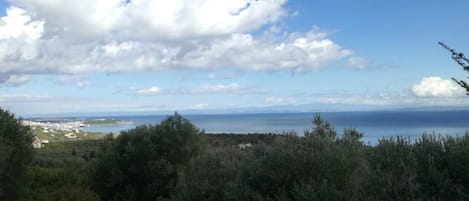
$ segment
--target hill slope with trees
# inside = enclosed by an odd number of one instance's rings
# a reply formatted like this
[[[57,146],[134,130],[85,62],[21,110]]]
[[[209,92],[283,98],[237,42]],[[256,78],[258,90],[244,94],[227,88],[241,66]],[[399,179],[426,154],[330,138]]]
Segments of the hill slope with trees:
[[[222,201],[247,200],[270,201],[336,200],[469,200],[469,134],[459,137],[423,135],[414,143],[405,137],[381,139],[376,146],[365,145],[361,140],[362,134],[355,129],[346,129],[340,134],[317,114],[312,121],[312,129],[299,136],[294,134],[274,135],[213,135],[205,134],[194,126],[191,122],[176,114],[155,125],[143,125],[114,136],[110,135],[101,140],[52,143],[48,147],[31,151],[31,137],[27,127],[22,127],[12,114],[3,111],[0,127],[1,182],[9,181],[6,173],[15,168],[18,178],[25,178],[11,183],[1,183],[2,200],[159,200],[186,201],[193,200]],[[23,159],[12,162],[12,153],[25,155]],[[239,143],[252,145],[240,149]]]

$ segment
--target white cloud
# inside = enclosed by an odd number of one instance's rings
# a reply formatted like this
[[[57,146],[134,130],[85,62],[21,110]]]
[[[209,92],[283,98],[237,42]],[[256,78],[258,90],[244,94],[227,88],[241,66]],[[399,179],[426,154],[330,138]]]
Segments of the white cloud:
[[[242,72],[238,71],[234,71],[236,72],[222,73],[209,73],[206,77],[212,80],[224,80],[231,79],[242,76]]]
[[[93,0],[46,0],[42,1],[32,0],[12,0],[13,4],[23,7],[35,14],[38,18],[47,20],[47,30],[52,34],[66,34],[86,36],[88,38],[94,38],[106,36],[110,33],[115,33],[121,38],[131,38],[135,37],[142,38],[170,40],[205,36],[222,35],[237,32],[243,32],[256,29],[263,25],[276,21],[287,13],[283,6],[286,0],[226,0],[222,1],[212,0],[176,0],[172,1],[156,0],[133,0],[129,2],[118,0],[97,1]]]
[[[106,44],[100,47],[100,49],[96,49],[93,51],[102,51],[101,53],[105,55],[112,57],[114,57],[118,55],[118,54],[126,51],[130,51],[133,47],[134,49],[134,44],[131,42],[123,42],[118,44],[116,41]],[[92,52],[92,54],[96,55],[101,54],[97,52]]]
[[[196,109],[194,110],[207,109],[209,105],[210,104],[204,103],[199,103],[201,104],[196,104],[192,106],[191,106],[187,109]]]
[[[163,89],[157,86],[153,86],[148,88],[136,88],[132,87],[120,88],[115,94],[125,91],[130,92],[130,94],[141,95],[145,96],[158,95],[156,94],[163,95],[190,95],[213,94],[254,94],[252,93],[261,94],[267,92],[258,88],[254,86],[243,86],[236,83],[230,83],[228,84],[206,84],[195,87],[189,88],[167,88]]]
[[[296,100],[294,98],[286,97],[288,98],[282,97],[268,97],[264,99],[264,102],[268,104],[278,105],[281,104],[291,104],[296,103]]]
[[[412,93],[416,96],[421,97],[444,97],[463,96],[464,94],[464,89],[463,89],[451,80],[446,80],[436,76],[431,76],[433,77],[425,77],[419,82],[421,83],[414,84],[411,89]]]
[[[142,89],[137,90],[134,92],[138,95],[155,95],[160,93],[161,92],[161,88],[156,86],[151,86],[153,87]]]
[[[16,114],[23,115],[28,115],[51,114],[75,112],[79,113],[88,112],[88,113],[118,111],[139,111],[140,108],[142,111],[147,111],[147,109],[154,109],[155,105],[151,107],[147,106],[143,110],[141,107],[144,105],[150,105],[136,101],[120,101],[116,100],[103,102],[102,100],[91,97],[86,97],[79,98],[75,97],[71,98],[57,96],[22,94],[0,94],[0,103],[4,109],[8,109]]]
[[[78,88],[83,88],[87,87],[92,86],[92,82],[88,81],[85,76],[79,75],[62,75],[58,77],[58,78],[55,82],[55,84],[62,85],[73,85],[77,87]]]
[[[254,86],[243,86],[237,83],[230,83],[228,84],[214,84],[210,85],[210,84],[201,85],[195,88],[191,88],[185,89],[174,90],[173,93],[178,94],[220,94],[224,93],[235,94],[252,94],[254,93],[259,94],[266,93],[266,91],[258,88]]]
[[[1,95],[0,96],[0,102],[5,103],[12,103],[31,102],[36,102],[48,100],[50,99],[50,97],[46,95],[40,95],[22,94],[3,94]]]
[[[221,37],[192,40],[174,41],[170,43],[159,41],[145,42],[137,41],[111,42],[95,47],[91,44],[85,44],[67,47],[65,52],[54,49],[45,49],[45,53],[59,56],[48,60],[38,60],[40,66],[47,66],[41,69],[32,69],[25,67],[27,71],[60,72],[71,73],[104,72],[121,72],[150,71],[176,69],[205,69],[228,68],[268,71],[273,70],[289,70],[297,72],[316,70],[327,66],[330,62],[342,59],[353,54],[350,50],[344,49],[332,41],[326,38],[327,33],[315,28],[306,34],[296,33],[291,33],[281,38],[279,42],[273,42],[268,35],[254,36],[250,34],[235,33]],[[54,41],[54,45],[59,47],[64,45]],[[94,49],[90,52],[85,50]]]
[[[60,75],[56,81],[57,84],[64,84],[68,83],[73,82],[81,81],[85,79],[83,76],[79,75],[62,75],[61,77]]]
[[[92,86],[92,83],[88,81],[80,81],[76,83],[76,86],[79,88],[83,88],[87,87]]]
[[[15,7],[11,7],[6,10],[7,15],[1,18],[0,21],[2,25],[0,28],[0,39],[7,39],[23,37],[27,41],[33,41],[41,37],[43,30],[44,21],[32,21],[30,16],[28,15],[26,11],[20,8]]]
[[[209,73],[207,77],[210,79],[217,79],[218,75],[217,77],[217,74],[213,73]]]
[[[356,106],[366,106],[361,109],[376,108],[401,108],[436,107],[454,107],[467,106],[469,103],[469,99],[464,94],[464,90],[457,92],[460,95],[448,96],[437,96],[439,97],[419,96],[415,95],[412,90],[400,90],[396,91],[370,92],[365,93],[351,92],[320,93],[310,94],[299,94],[294,96],[296,105],[303,104],[320,104],[342,106],[347,105],[352,107],[349,109],[356,109],[361,107],[353,107]]]
[[[83,113],[93,114],[97,113],[114,112],[162,112],[166,114],[171,114],[172,111],[209,109],[209,104],[204,102],[199,103],[189,100],[180,102],[176,101],[168,105],[154,100],[140,99],[135,99],[132,101],[119,100],[103,101],[99,98],[87,97],[76,97],[70,98],[57,96],[22,94],[0,94],[0,103],[3,109],[6,109],[13,112],[18,115],[31,115],[58,114]]]
[[[299,33],[290,33],[279,42],[275,42],[267,35],[260,36],[256,37],[250,34],[245,34],[235,33],[227,37],[215,39],[206,43],[198,43],[197,46],[186,53],[179,62],[185,66],[193,68],[222,67],[233,67],[241,69],[262,70],[292,70],[298,72],[316,70],[326,66],[330,62],[352,55],[352,51],[343,48],[327,38],[327,33],[322,31],[318,28],[314,28],[305,34]]]
[[[0,20],[0,73],[9,74],[70,74],[156,71],[163,70],[232,68],[238,70],[256,70],[261,71],[284,70],[299,72],[317,70],[326,67],[332,62],[347,58],[353,55],[352,51],[344,48],[328,38],[328,33],[316,27],[305,33],[286,33],[276,26],[288,14],[284,6],[286,0],[176,0],[172,1],[152,0],[135,0],[128,2],[120,0],[97,1],[93,0],[11,0],[13,7],[7,8],[7,15]],[[273,27],[262,33],[257,33],[261,28],[268,26]],[[354,60],[356,66],[361,66],[360,60],[350,58],[349,62]]]
[[[313,102],[324,104],[339,104],[358,105],[379,106],[392,105],[397,103],[404,104],[405,100],[402,98],[406,98],[404,97],[393,97],[391,98],[387,96],[379,96],[373,95],[375,96],[365,95],[347,95],[343,94],[345,95],[334,95],[318,97],[314,98]],[[401,98],[400,100],[398,99]]]
[[[239,84],[237,83],[229,83],[231,84],[222,85],[224,84],[212,85],[203,85],[197,88],[189,90],[189,93],[199,94],[206,93],[228,93],[239,92],[241,88]]]
[[[350,57],[347,61],[349,66],[353,68],[359,69],[363,69],[367,67],[368,63],[368,62],[365,58],[359,57]]]
[[[42,36],[44,21],[36,20],[32,20],[25,10],[15,7],[9,7],[6,12],[6,16],[0,18],[0,64],[2,64],[1,72],[13,71],[17,61],[30,61],[36,59],[39,53],[37,49],[38,45],[38,39]]]

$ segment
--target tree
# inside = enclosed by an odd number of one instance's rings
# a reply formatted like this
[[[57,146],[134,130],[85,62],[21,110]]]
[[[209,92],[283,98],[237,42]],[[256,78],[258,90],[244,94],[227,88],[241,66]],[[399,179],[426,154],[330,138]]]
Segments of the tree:
[[[222,148],[210,148],[203,152],[192,160],[178,179],[178,184],[175,192],[172,197],[172,201],[189,201],[193,200],[204,201],[221,201],[226,200],[226,192],[231,190],[238,180],[240,171],[242,169],[243,161],[249,153],[244,150],[231,147],[224,147]]]
[[[32,146],[33,136],[28,127],[22,125],[21,119],[17,119],[13,114],[0,108],[0,200],[5,199],[14,199],[19,196],[19,194],[25,185],[25,170],[32,157]]]
[[[193,156],[197,155],[199,148],[199,135],[203,133],[196,128],[193,124],[176,113],[176,114],[167,118],[158,125],[144,125],[123,132],[115,139],[108,137],[103,143],[103,147],[98,155],[92,176],[92,185],[103,200],[155,200],[159,198],[168,198],[172,192],[178,180],[178,174],[187,164]]]
[[[336,131],[330,123],[321,119],[320,115],[316,115],[313,120],[313,128],[305,132],[304,137],[289,135],[279,138],[270,146],[259,146],[254,148],[251,156],[243,167],[240,178],[241,184],[236,186],[230,195],[239,195],[230,200],[255,200],[259,197],[263,200],[351,200],[362,200],[366,189],[362,188],[368,175],[368,163],[365,156],[365,147],[360,140],[363,134],[353,129],[346,129],[342,137],[338,137]]]
[[[397,137],[398,138],[380,139],[378,145],[369,149],[368,157],[373,175],[368,180],[368,184],[367,188],[369,193],[374,197],[374,200],[418,200],[418,189],[419,185],[416,179],[417,173],[417,163],[414,152],[412,150],[412,145],[409,138]]]

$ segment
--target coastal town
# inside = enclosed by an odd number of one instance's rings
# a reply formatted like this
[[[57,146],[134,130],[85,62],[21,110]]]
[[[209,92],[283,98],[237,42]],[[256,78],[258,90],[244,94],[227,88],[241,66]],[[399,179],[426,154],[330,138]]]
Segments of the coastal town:
[[[69,131],[78,129],[86,126],[85,121],[81,121],[61,122],[50,122],[46,121],[46,122],[41,121],[23,120],[23,124],[27,126],[29,126],[34,129],[39,127],[40,128],[44,129],[45,131],[50,130],[62,130]]]
[[[89,132],[83,129],[96,124],[108,124],[117,123],[117,121],[105,119],[98,119],[91,121],[53,121],[55,122],[46,121],[24,120],[22,121],[23,125],[30,127],[35,137],[33,143],[33,148],[42,148],[52,142],[63,141],[68,141],[80,139],[98,139],[103,137],[105,135],[102,133]]]

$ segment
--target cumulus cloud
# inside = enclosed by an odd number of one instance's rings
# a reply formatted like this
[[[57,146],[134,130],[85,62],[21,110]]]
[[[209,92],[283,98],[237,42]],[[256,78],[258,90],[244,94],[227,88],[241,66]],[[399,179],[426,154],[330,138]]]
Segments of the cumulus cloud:
[[[186,63],[182,65],[194,68],[221,67],[234,67],[242,69],[261,70],[292,70],[297,72],[315,70],[326,66],[330,62],[352,55],[352,51],[343,48],[327,38],[327,33],[316,27],[306,33],[291,33],[277,42],[272,41],[271,37],[263,36],[256,37],[250,34],[235,33],[226,37],[215,39],[206,43],[199,43],[190,51],[183,55],[181,62]]]
[[[284,6],[287,0],[228,0],[224,1],[202,0],[177,0],[173,1],[147,0],[124,1],[120,0],[99,1],[91,0],[49,0],[45,1],[27,0],[11,0],[11,6],[0,20],[0,73],[11,74],[67,74],[133,72],[186,69],[205,69],[232,68],[238,70],[255,70],[260,71],[285,70],[297,72],[312,71],[326,67],[332,62],[351,57],[349,60],[354,66],[363,67],[363,60],[352,57],[354,53],[329,39],[330,34],[314,26],[310,31],[299,33],[285,32],[276,26],[288,13]],[[273,27],[262,33],[261,28]]]
[[[114,33],[121,38],[127,39],[137,37],[142,38],[170,40],[227,34],[237,32],[244,32],[256,29],[263,25],[276,21],[287,13],[283,6],[287,0],[226,0],[222,1],[206,0],[176,0],[172,1],[156,0],[134,0],[130,1],[116,0],[99,1],[91,0],[64,0],[60,1],[54,0],[43,1],[29,0],[12,0],[12,2],[34,13],[37,17],[46,21],[48,32],[52,34],[78,34],[92,38],[100,38],[106,36],[110,33]]]
[[[414,84],[411,88],[412,93],[416,96],[419,97],[449,97],[460,96],[464,95],[464,89],[463,89],[451,80],[446,80],[436,76],[431,76],[433,77],[425,77],[419,82],[421,83]]]
[[[30,61],[36,59],[38,55],[38,39],[41,37],[44,30],[44,21],[36,20],[32,20],[25,10],[15,7],[9,7],[6,12],[6,16],[0,18],[0,64],[2,64],[1,72],[11,71],[15,66],[17,62],[26,61]]]
[[[132,50],[133,47],[134,49],[134,43],[130,42],[126,42],[118,43],[114,41],[108,44],[106,44],[95,49],[94,52],[91,53],[93,55],[99,55],[100,53],[106,56],[114,57],[123,52]],[[100,52],[95,52],[96,51],[102,51]]]

